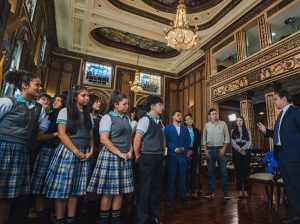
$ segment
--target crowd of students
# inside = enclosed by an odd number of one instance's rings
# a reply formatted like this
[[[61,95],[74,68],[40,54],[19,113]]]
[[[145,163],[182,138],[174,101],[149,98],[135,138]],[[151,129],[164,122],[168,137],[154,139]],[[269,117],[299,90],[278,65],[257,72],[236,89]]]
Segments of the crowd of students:
[[[188,114],[183,117],[181,111],[174,111],[171,124],[164,126],[161,119],[163,109],[163,100],[159,96],[149,95],[143,104],[136,107],[131,117],[127,116],[129,105],[128,97],[117,90],[113,91],[109,100],[107,112],[103,117],[99,114],[101,102],[98,96],[89,94],[88,89],[82,85],[77,85],[66,91],[53,97],[41,92],[42,88],[41,80],[33,74],[25,71],[12,71],[5,74],[5,81],[21,91],[16,96],[0,98],[0,224],[9,223],[10,217],[18,203],[16,199],[28,195],[34,195],[36,218],[36,223],[50,223],[49,201],[54,200],[56,223],[77,223],[78,199],[86,195],[99,195],[99,223],[105,224],[110,222],[114,224],[120,223],[121,209],[124,195],[134,192],[138,183],[139,187],[135,223],[144,224],[148,219],[157,224],[162,224],[160,217],[161,192],[163,181],[165,155],[167,163],[167,182],[166,199],[167,205],[171,206],[174,200],[175,181],[178,173],[179,183],[179,199],[184,203],[189,204],[188,193],[196,199],[202,191],[197,186],[201,140],[201,132],[194,127],[192,115]],[[214,197],[214,179],[215,161],[219,162],[224,198],[228,200],[226,160],[225,150],[230,141],[226,124],[218,119],[215,108],[209,111],[210,120],[205,126],[203,132],[203,143],[208,162],[209,190],[204,196]],[[251,136],[245,125],[243,118],[239,117],[232,134],[234,156],[237,166],[237,185],[240,196],[247,195],[247,178],[249,174],[249,150],[251,146]],[[186,178],[188,172],[191,178]]]

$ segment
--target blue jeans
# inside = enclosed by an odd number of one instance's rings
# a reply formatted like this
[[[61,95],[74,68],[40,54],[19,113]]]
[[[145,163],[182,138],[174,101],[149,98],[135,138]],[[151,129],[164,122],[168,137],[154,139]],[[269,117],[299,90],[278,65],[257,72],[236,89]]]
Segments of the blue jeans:
[[[217,161],[220,172],[221,178],[221,185],[222,191],[224,194],[228,193],[228,189],[227,170],[227,157],[225,153],[222,157],[219,155],[220,149],[220,147],[209,147],[208,152],[209,150],[208,166],[208,170],[209,188],[209,192],[213,193],[215,190],[215,175],[216,161]]]

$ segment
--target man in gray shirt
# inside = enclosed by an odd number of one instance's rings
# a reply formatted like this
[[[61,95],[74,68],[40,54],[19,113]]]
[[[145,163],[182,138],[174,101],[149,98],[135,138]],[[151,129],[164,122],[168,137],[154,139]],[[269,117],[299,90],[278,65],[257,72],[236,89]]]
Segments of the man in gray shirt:
[[[208,113],[209,117],[210,117],[210,121],[206,123],[203,132],[203,141],[204,151],[207,158],[208,166],[208,170],[209,188],[208,192],[203,196],[207,198],[214,198],[215,182],[215,165],[217,161],[220,172],[221,178],[221,186],[225,201],[226,200],[230,199],[228,194],[227,171],[227,160],[225,152],[227,147],[230,142],[230,138],[227,126],[225,122],[219,120],[217,109],[211,108]]]

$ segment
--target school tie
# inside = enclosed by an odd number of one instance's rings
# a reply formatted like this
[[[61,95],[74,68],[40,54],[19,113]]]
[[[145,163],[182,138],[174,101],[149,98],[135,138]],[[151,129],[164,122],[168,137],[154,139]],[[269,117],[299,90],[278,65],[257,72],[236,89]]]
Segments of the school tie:
[[[273,132],[273,140],[275,145],[278,145],[279,143],[279,126],[283,111],[281,111],[277,118],[277,120],[276,120]]]

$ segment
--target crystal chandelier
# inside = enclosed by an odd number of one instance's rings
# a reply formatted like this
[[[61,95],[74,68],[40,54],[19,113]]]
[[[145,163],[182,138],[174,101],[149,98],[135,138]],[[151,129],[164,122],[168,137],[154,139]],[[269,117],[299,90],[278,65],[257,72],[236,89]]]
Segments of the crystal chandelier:
[[[136,93],[141,92],[143,89],[140,82],[140,73],[138,68],[139,56],[139,52],[140,48],[138,48],[137,66],[136,72],[135,73],[135,77],[133,82],[131,81],[129,81],[130,86],[130,90]],[[139,47],[140,45],[140,40],[139,42]]]
[[[197,30],[197,26],[196,26],[194,31],[189,28],[189,23],[187,19],[186,10],[186,5],[184,4],[184,0],[180,0],[178,5],[177,7],[176,18],[172,28],[170,30],[164,29],[165,37],[167,39],[168,45],[169,46],[177,50],[178,51],[183,51],[188,49],[192,47],[196,44]]]

